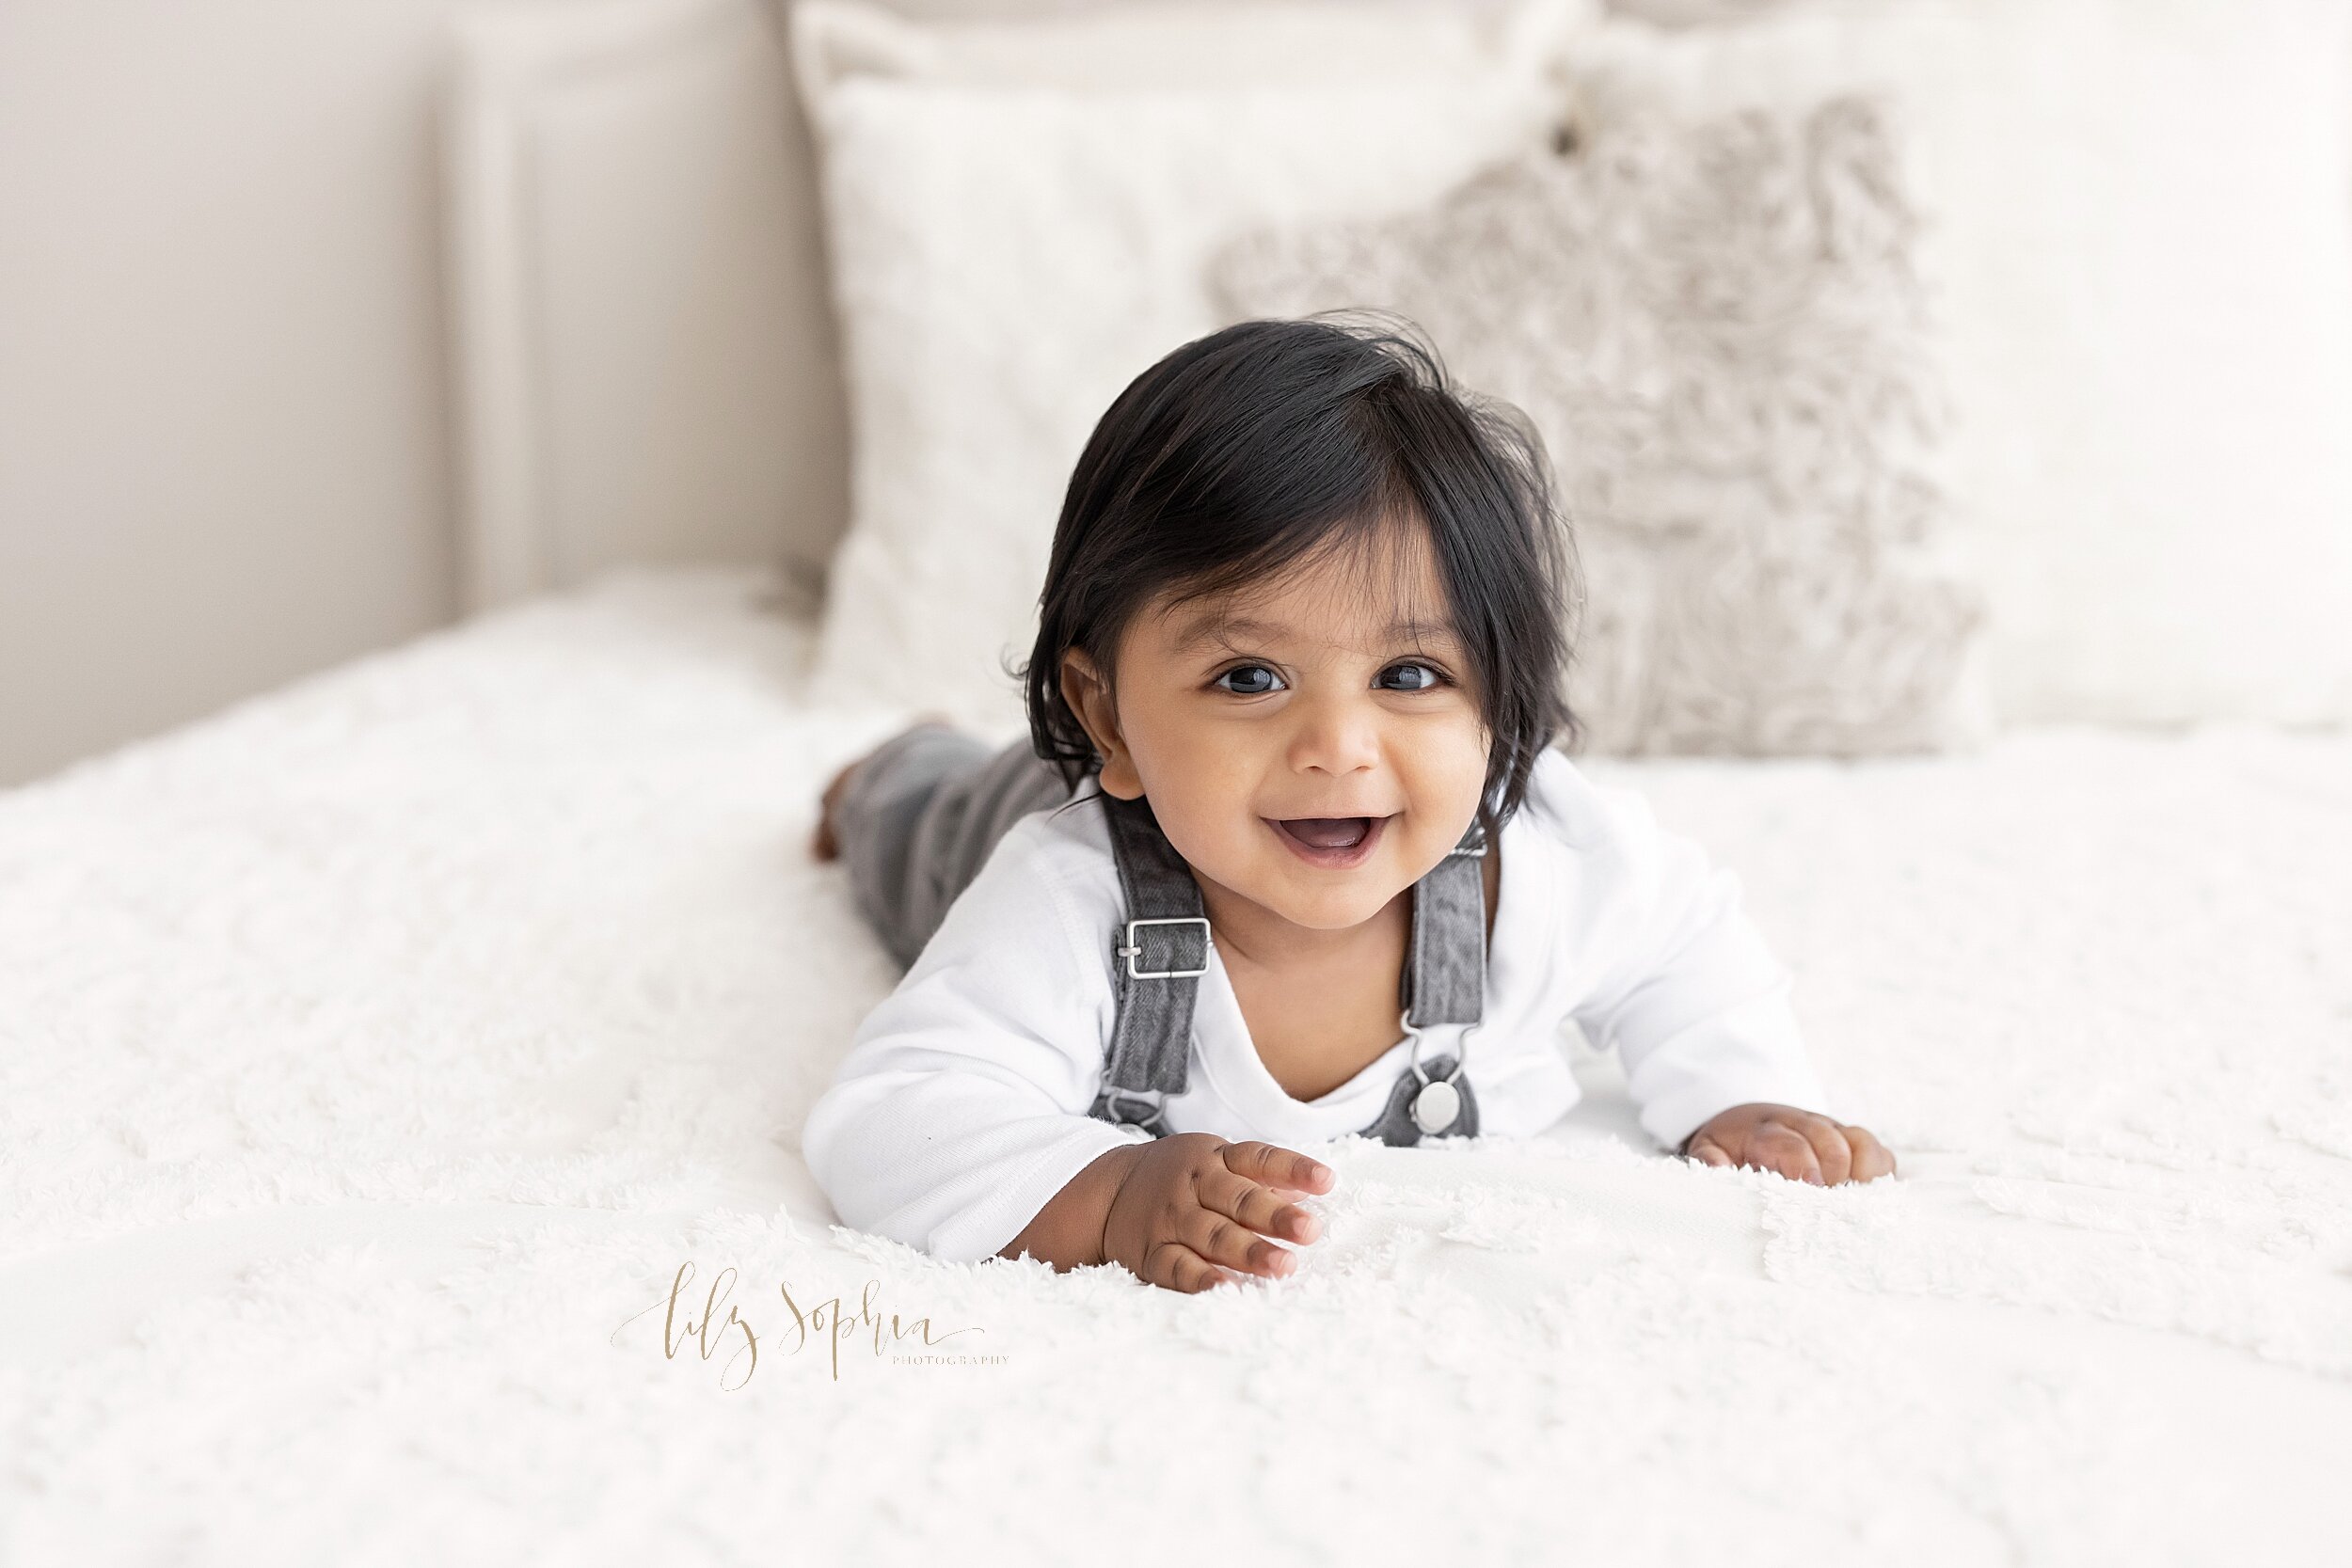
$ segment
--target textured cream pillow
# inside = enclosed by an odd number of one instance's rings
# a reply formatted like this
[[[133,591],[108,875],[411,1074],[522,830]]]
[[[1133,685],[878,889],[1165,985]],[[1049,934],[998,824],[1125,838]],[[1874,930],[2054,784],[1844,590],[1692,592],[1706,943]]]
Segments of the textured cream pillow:
[[[2217,718],[2339,724],[2352,720],[2352,7],[2342,0],[1914,0],[1833,5],[1815,0],[1748,24],[1671,30],[1613,21],[1581,40],[1570,75],[1594,118],[1670,99],[1690,116],[1750,106],[1797,108],[1841,90],[1883,93],[1899,118],[1907,184],[1922,219],[1921,261],[1954,410],[1947,463],[1955,534],[1988,598],[1983,663],[1999,720],[2184,723]]]
[[[1181,343],[1227,323],[1209,295],[1205,262],[1219,245],[1279,217],[1334,219],[1397,210],[1426,200],[1512,147],[1541,142],[1557,101],[1546,75],[1560,41],[1592,24],[1585,0],[1538,0],[1475,25],[1460,11],[1384,7],[1320,10],[1334,27],[1405,29],[1368,73],[1361,36],[1321,65],[1309,46],[1315,8],[1190,8],[1225,46],[1126,61],[1122,85],[1099,31],[1040,66],[1057,80],[1071,75],[1073,51],[1096,60],[1086,87],[988,83],[975,61],[949,64],[961,33],[942,26],[908,49],[905,23],[828,41],[797,15],[808,105],[820,133],[832,269],[845,341],[854,450],[852,525],[834,560],[812,693],[821,698],[944,710],[990,729],[1018,721],[1021,693],[1006,668],[1028,654],[1051,537],[1071,470],[1099,417],[1132,378]],[[1218,57],[1230,58],[1240,86],[1201,85]],[[1007,57],[1006,23],[992,25],[998,64]],[[1252,28],[1279,31],[1279,48],[1254,43]],[[1295,80],[1273,86],[1268,71],[1282,60]],[[1041,40],[1067,24],[1034,22]]]
[[[1687,125],[1663,113],[1621,112],[1606,127],[1491,169],[1422,212],[1376,222],[1273,230],[1235,244],[1215,268],[1228,304],[1240,314],[1295,315],[1360,304],[1400,309],[1425,327],[1464,383],[1521,406],[1544,438],[1575,531],[1586,594],[1567,694],[1595,752],[1864,754],[1973,742],[1984,727],[1965,680],[1979,598],[1937,555],[1944,508],[1931,460],[1942,404],[1913,257],[1915,229],[1883,117],[1869,101],[1839,97],[1799,116],[1754,111]]]

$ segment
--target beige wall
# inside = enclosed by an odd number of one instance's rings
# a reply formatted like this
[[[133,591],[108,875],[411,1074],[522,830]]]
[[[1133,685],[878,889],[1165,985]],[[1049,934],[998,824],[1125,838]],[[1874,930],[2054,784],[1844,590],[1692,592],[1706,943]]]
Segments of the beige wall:
[[[0,785],[21,781],[448,621],[456,611],[454,497],[441,285],[436,115],[450,19],[475,0],[0,0]],[[1072,0],[993,0],[996,12],[1060,9]],[[960,8],[959,0],[914,0],[918,12]]]
[[[0,7],[0,784],[14,782],[443,622],[453,610],[452,491],[444,406],[432,108],[447,18],[464,0],[8,0]]]

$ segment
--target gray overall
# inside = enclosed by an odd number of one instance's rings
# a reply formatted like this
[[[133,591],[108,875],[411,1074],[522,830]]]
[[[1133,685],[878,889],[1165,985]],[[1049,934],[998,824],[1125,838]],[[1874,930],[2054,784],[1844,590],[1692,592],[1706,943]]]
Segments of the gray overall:
[[[859,910],[902,965],[911,964],[1005,832],[1034,811],[1074,804],[1058,772],[1021,740],[993,753],[984,742],[939,725],[925,725],[893,738],[854,768],[835,807],[835,830]],[[1160,829],[1147,802],[1097,794],[1084,808],[1104,812],[1128,917],[1114,938],[1115,1023],[1100,1091],[1089,1115],[1166,1136],[1163,1102],[1186,1089],[1198,978],[1206,972],[1211,937],[1198,882]],[[1401,978],[1403,1024],[1412,1034],[1438,1024],[1475,1024],[1482,1017],[1486,933],[1481,859],[1486,851],[1484,823],[1474,822],[1458,846],[1414,886],[1408,955]],[[1475,1135],[1480,1125],[1476,1100],[1460,1059],[1451,1053],[1407,1064],[1379,1117],[1360,1133],[1391,1145],[1412,1145],[1425,1135]]]

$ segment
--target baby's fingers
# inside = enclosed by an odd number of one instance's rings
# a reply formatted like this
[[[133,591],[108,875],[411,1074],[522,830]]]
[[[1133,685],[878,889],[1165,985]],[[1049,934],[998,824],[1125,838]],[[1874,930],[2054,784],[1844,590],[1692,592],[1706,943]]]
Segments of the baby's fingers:
[[[1771,1170],[1789,1180],[1820,1184],[1823,1181],[1820,1162],[1812,1143],[1801,1131],[1783,1123],[1768,1120],[1752,1129],[1747,1137],[1741,1164]]]
[[[1234,1174],[1277,1187],[1317,1195],[1329,1191],[1336,1179],[1330,1167],[1296,1151],[1254,1139],[1228,1143],[1219,1150],[1225,1166]]]
[[[1266,1236],[1301,1243],[1312,1242],[1320,1232],[1320,1220],[1299,1204],[1286,1202],[1271,1188],[1225,1169],[1203,1171],[1195,1181],[1196,1193],[1202,1205]]]
[[[1287,1248],[1257,1233],[1232,1216],[1206,1206],[1195,1205],[1180,1217],[1176,1226],[1176,1239],[1207,1262],[1245,1274],[1281,1278],[1295,1272],[1298,1264]]]
[[[1896,1159],[1880,1139],[1865,1128],[1848,1125],[1841,1129],[1853,1152],[1851,1179],[1856,1181],[1867,1181],[1895,1173]]]
[[[1166,1238],[1152,1244],[1144,1257],[1140,1277],[1148,1283],[1187,1293],[1198,1293],[1224,1281],[1226,1275],[1180,1240]]]
[[[1825,1117],[1812,1116],[1803,1119],[1796,1128],[1810,1143],[1818,1163],[1818,1179],[1823,1185],[1837,1185],[1847,1180],[1851,1171],[1852,1152],[1841,1126]]]

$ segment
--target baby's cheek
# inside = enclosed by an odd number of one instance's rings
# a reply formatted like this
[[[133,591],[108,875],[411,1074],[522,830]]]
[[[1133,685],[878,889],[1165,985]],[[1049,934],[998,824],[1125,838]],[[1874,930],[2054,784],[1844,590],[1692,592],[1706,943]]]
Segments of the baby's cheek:
[[[1408,782],[1417,808],[1429,816],[1468,821],[1474,816],[1484,792],[1489,752],[1486,740],[1473,715],[1465,712],[1452,724],[1432,727],[1409,752],[1411,762]]]
[[[1205,795],[1189,792],[1166,792],[1152,798],[1153,810],[1171,844],[1190,864],[1229,886],[1242,887],[1248,870],[1265,848],[1259,841],[1258,821],[1229,791],[1213,791]]]

